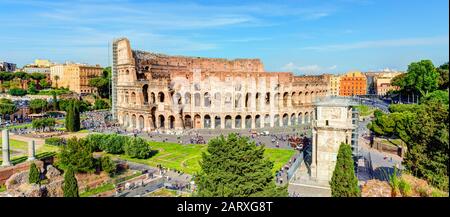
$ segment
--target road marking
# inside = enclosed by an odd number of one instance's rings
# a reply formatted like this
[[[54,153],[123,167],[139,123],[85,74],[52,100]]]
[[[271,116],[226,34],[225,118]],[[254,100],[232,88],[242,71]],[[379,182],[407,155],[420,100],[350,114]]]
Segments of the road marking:
[[[306,187],[317,188],[323,189],[330,190],[332,189],[328,187],[319,186],[311,185],[304,184],[294,183],[291,182],[288,184],[293,185]]]

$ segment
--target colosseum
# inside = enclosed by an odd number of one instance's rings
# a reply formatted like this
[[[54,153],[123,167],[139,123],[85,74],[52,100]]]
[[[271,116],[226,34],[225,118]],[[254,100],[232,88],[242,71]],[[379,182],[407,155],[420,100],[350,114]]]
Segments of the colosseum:
[[[238,59],[230,60],[218,58],[189,57],[185,56],[172,56],[136,50],[132,50],[128,39],[123,38],[113,41],[113,98],[113,117],[124,127],[129,130],[137,129],[142,131],[165,130],[210,129],[248,129],[289,126],[294,126],[310,123],[314,114],[312,102],[316,97],[322,97],[328,94],[328,82],[326,76],[296,76],[289,72],[266,72],[262,62],[258,59]]]

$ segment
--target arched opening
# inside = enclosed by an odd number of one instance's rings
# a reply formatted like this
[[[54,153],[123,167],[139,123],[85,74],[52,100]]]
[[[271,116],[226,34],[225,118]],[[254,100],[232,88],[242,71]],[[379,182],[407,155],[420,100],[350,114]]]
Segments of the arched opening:
[[[163,115],[159,115],[159,119],[158,117],[159,121],[159,128],[165,128],[165,117]]]
[[[249,108],[251,105],[250,98],[251,100],[251,93],[247,93],[245,99],[245,108]]]
[[[151,95],[151,103],[155,103],[156,101],[155,97],[155,93],[152,92]]]
[[[283,95],[283,107],[287,107],[288,103],[288,92],[285,92]]]
[[[235,97],[235,108],[241,108],[242,104],[241,106],[242,103],[241,102],[241,97],[242,97],[240,93],[237,93]]]
[[[265,103],[266,105],[270,105],[270,92],[266,92],[265,97]]]
[[[283,126],[288,126],[289,117],[288,114],[284,114],[283,117]]]
[[[135,129],[136,129],[136,115],[133,114],[132,117],[131,121],[132,125],[132,128]]]
[[[280,98],[280,93],[276,93],[274,97],[274,102],[275,108],[279,108],[280,100],[279,102]]]
[[[123,116],[123,120],[122,123],[124,127],[128,127],[128,114]]]
[[[142,89],[144,101],[144,104],[148,104],[149,100],[148,93],[148,86],[149,85],[145,84]]]
[[[136,96],[135,92],[132,92],[131,95],[131,104],[136,104]]]
[[[210,107],[211,105],[211,100],[210,95],[207,91],[204,95],[204,107]]]
[[[293,126],[297,125],[296,118],[296,116],[294,112],[291,116],[290,120],[291,122],[291,126]]]
[[[185,95],[185,103],[186,105],[190,105],[191,103],[191,94],[188,92],[186,92]]]
[[[152,107],[151,112],[151,120],[153,129],[157,128],[156,115],[156,107]]]
[[[216,108],[220,108],[221,104],[221,94],[218,92],[214,94],[214,105]]]
[[[240,115],[237,115],[235,118],[235,128],[239,129],[242,128],[242,119]]]
[[[303,102],[304,104],[303,97],[303,92],[299,92],[298,95],[298,103],[300,106]]]
[[[201,116],[197,114],[197,115],[194,116],[194,128],[197,129],[201,128]]]
[[[228,116],[225,116],[225,128],[229,129],[232,128],[232,119],[230,115],[226,115]]]
[[[204,118],[204,128],[206,129],[211,128],[211,117],[209,115],[205,115]]]
[[[191,129],[192,127],[192,120],[190,115],[185,115],[184,122],[184,128],[187,129]]]
[[[261,105],[260,99],[261,97],[260,96],[261,94],[260,93],[256,93],[256,98],[255,96],[256,102],[255,100],[256,106],[255,104],[256,108],[256,111],[259,111],[260,109],[260,103]]]
[[[125,92],[125,103],[128,104],[129,102],[129,92],[127,92],[129,91]]]
[[[194,105],[197,107],[201,106],[200,105],[200,93],[195,93],[194,96]]]
[[[144,118],[142,115],[140,116],[139,117],[139,122],[138,120],[139,126],[138,124],[138,129],[141,130],[145,127]]]
[[[160,103],[164,103],[165,97],[163,92],[159,92],[158,94],[158,98]]]
[[[304,99],[304,103],[310,103],[309,100],[309,93],[307,92],[305,92]]]
[[[264,118],[264,127],[270,127],[270,115],[268,114],[266,114]]]
[[[174,93],[173,100],[174,102],[173,103],[177,105],[181,105],[182,103],[182,98],[180,93],[176,93],[175,95]]]
[[[174,129],[175,127],[175,117],[171,115],[170,117],[169,115],[169,129]]]
[[[230,93],[226,93],[225,95],[224,104],[225,108],[232,108],[232,94]]]
[[[249,115],[248,114],[245,118],[245,128],[250,129],[252,124],[252,117]]]
[[[260,115],[256,115],[255,118],[255,128],[261,128],[261,116]]]
[[[298,116],[298,123],[299,125],[303,124],[303,120],[302,113],[299,113]]]
[[[221,120],[220,116],[216,116],[215,119],[214,126],[216,129],[220,129],[221,127]]]
[[[309,113],[307,112],[306,111],[304,119],[304,123],[307,124],[309,123]]]
[[[274,115],[274,125],[275,127],[279,127],[280,125],[280,118],[278,114]]]
[[[291,95],[291,102],[292,106],[296,106],[297,104],[297,97],[296,92],[293,92]]]

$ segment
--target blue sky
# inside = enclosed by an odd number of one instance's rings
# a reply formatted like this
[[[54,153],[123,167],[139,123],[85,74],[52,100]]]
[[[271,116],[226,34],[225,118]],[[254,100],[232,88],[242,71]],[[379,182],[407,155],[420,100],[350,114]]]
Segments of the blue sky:
[[[367,71],[387,68],[401,70],[405,70],[410,62],[422,59],[431,59],[437,66],[449,60],[449,0],[333,0],[237,1],[233,0],[213,1],[143,1],[109,0],[48,1],[40,0],[0,0],[0,60],[15,62],[20,66],[33,62],[35,58],[44,58],[59,62],[68,60],[93,64],[109,65],[108,45],[113,38],[124,36],[129,38],[134,49],[159,52],[168,54],[231,58],[261,58],[267,71],[292,71],[299,74],[339,73],[353,70]]]

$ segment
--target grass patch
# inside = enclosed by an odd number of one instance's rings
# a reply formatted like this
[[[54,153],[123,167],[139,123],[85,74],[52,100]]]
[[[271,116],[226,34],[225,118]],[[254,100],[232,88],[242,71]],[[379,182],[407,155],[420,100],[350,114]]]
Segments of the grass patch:
[[[56,152],[44,152],[36,154],[36,159],[40,160],[48,157],[55,156],[56,154]],[[11,159],[11,163],[14,165],[24,162],[28,159],[28,156],[22,156],[18,157],[15,157]],[[0,165],[2,162],[2,160],[0,160]]]
[[[182,193],[180,194],[175,190],[168,189],[164,188],[160,188],[162,189],[158,189],[148,194],[147,197],[188,197],[191,195],[188,193]]]
[[[2,192],[6,191],[6,186],[4,185],[0,185],[0,192]]]
[[[375,110],[375,109],[372,108],[366,105],[358,105],[357,108],[359,110],[360,114],[360,116],[368,116],[372,115]]]
[[[112,190],[115,188],[114,184],[110,183],[106,183],[96,188],[90,189],[89,189],[85,191],[80,194],[80,197],[87,197],[91,196],[104,192]]]
[[[194,174],[200,170],[199,162],[201,159],[202,152],[206,152],[207,145],[192,144],[190,145],[183,145],[175,143],[167,143],[150,141],[149,144],[153,150],[157,150],[158,152],[150,158],[146,159],[137,159],[131,158],[125,155],[114,155],[117,157],[134,162],[145,164],[155,167],[159,164],[167,168],[178,170],[190,174]],[[295,154],[295,150],[283,149],[276,149],[266,148],[265,155],[268,159],[274,162],[274,166],[273,171],[274,173],[287,163],[291,157]]]
[[[6,127],[6,129],[11,129],[9,130],[14,129],[19,129],[28,128],[32,128],[32,124],[30,123],[26,123],[28,124],[23,124],[11,126]],[[5,127],[1,128],[0,129],[5,129]]]
[[[28,144],[26,142],[12,139],[9,140],[10,144],[10,148],[13,149],[18,149],[27,151],[28,149]],[[0,138],[0,143],[2,143],[2,138]]]

